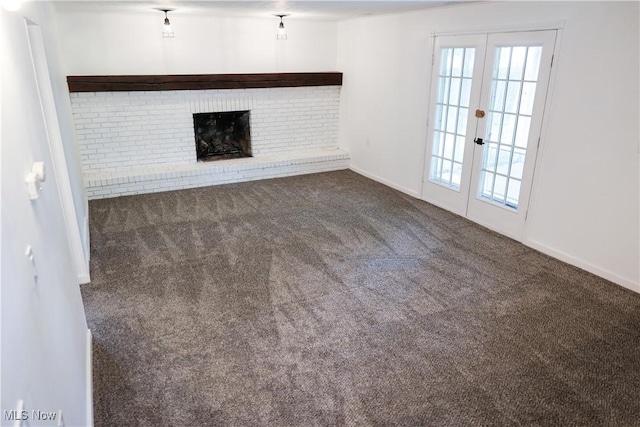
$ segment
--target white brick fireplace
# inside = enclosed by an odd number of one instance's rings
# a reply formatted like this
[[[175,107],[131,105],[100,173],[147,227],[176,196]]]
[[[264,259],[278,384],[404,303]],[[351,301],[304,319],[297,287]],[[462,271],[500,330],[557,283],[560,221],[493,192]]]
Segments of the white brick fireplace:
[[[340,86],[311,86],[307,87],[242,89],[111,92],[71,92],[71,101],[82,162],[84,179],[89,199],[172,190],[224,183],[344,169],[348,167],[349,155],[338,149],[338,123]],[[237,111],[249,109],[253,158],[197,162],[196,157],[193,118],[193,113]]]

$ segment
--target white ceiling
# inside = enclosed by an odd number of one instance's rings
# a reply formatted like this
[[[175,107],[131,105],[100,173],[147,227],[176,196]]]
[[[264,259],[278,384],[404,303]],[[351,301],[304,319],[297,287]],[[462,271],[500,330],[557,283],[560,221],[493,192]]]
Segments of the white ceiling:
[[[328,20],[340,20],[361,16],[386,14],[411,11],[448,5],[468,1],[454,0],[443,1],[435,0],[354,0],[341,1],[307,0],[279,0],[265,1],[243,0],[228,1],[208,0],[146,0],[142,1],[130,0],[113,1],[95,0],[78,0],[74,1],[54,0],[57,10],[67,12],[126,13],[141,13],[150,12],[157,8],[175,9],[174,14],[200,14],[230,16],[270,17],[274,14],[290,14],[290,19],[298,18]]]

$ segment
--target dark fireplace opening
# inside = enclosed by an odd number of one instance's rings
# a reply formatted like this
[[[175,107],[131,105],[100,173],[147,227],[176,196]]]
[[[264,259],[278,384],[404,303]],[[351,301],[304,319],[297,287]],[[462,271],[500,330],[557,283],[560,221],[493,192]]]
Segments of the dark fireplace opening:
[[[193,114],[197,160],[204,161],[251,157],[250,111],[233,111],[229,112],[199,113]]]

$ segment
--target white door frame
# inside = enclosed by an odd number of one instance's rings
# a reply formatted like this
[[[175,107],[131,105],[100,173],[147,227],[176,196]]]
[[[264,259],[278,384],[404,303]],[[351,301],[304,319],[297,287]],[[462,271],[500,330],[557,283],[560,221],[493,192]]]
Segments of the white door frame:
[[[536,202],[538,190],[538,180],[537,171],[544,155],[546,143],[549,132],[549,117],[552,113],[552,100],[556,85],[558,65],[560,64],[560,54],[566,20],[518,26],[493,26],[485,28],[465,29],[432,32],[430,38],[430,54],[431,58],[436,54],[435,39],[440,36],[449,36],[479,34],[556,30],[557,34],[553,54],[553,63],[551,68],[546,96],[544,104],[544,110],[540,133],[540,138],[533,168],[533,175],[529,197],[527,213],[522,236],[520,240],[523,244],[540,250],[539,245],[531,239],[531,228],[532,218],[535,218]],[[423,195],[425,181],[428,177],[428,170],[429,164],[426,160],[431,156],[428,151],[427,142],[433,129],[432,124],[427,122],[423,157],[423,170],[420,191],[420,198],[424,199]],[[431,77],[427,96],[429,100],[426,111],[427,117],[431,116],[435,104],[431,104],[431,94],[435,83]],[[433,64],[430,68],[431,75],[433,70]],[[448,207],[437,205],[442,208],[446,209]]]
[[[467,218],[477,223],[520,241],[523,235],[535,167],[538,143],[542,130],[541,125],[544,118],[544,108],[548,92],[548,83],[551,71],[555,42],[557,34],[556,29],[547,31],[498,33],[488,35],[488,45],[493,47],[487,50],[484,75],[482,108],[490,109],[489,105],[492,88],[492,79],[497,49],[499,45],[513,45],[524,46],[528,45],[545,46],[540,61],[535,97],[531,119],[524,171],[524,175],[521,179],[522,185],[517,209],[495,204],[478,196],[470,196],[467,212]],[[476,149],[473,166],[474,173],[471,184],[472,191],[477,194],[480,182],[483,157],[487,144]],[[477,136],[487,140],[488,117],[478,122]]]
[[[429,97],[430,112],[429,119],[430,128],[427,134],[426,150],[424,160],[422,183],[420,198],[462,216],[466,215],[471,169],[471,160],[473,156],[474,147],[471,142],[475,136],[478,119],[469,114],[465,134],[465,143],[463,149],[463,154],[465,161],[465,167],[463,168],[460,188],[456,189],[431,181],[429,174],[430,169],[429,162],[431,158],[435,130],[437,125],[435,115],[437,111],[432,108],[437,105],[439,93],[438,84],[440,80],[441,56],[434,54],[441,49],[465,47],[464,48],[475,48],[474,65],[472,75],[477,84],[472,85],[468,110],[473,111],[479,102],[482,87],[481,80],[483,72],[486,41],[487,37],[483,34],[435,37],[433,43],[434,53],[432,57],[431,86]]]
[[[37,24],[25,19],[25,29],[27,33],[34,70],[34,76],[36,80],[45,125],[48,138],[48,145],[51,151],[53,162],[53,172],[56,177],[71,253],[74,261],[79,284],[88,283],[90,279],[88,252],[85,257],[85,253],[80,226],[76,212],[61,134],[50,77],[42,32]]]

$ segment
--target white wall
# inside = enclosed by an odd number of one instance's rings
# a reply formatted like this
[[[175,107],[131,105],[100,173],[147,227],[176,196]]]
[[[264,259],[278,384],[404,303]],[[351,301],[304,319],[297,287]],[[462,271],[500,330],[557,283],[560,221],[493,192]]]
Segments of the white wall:
[[[47,3],[33,2],[25,5],[20,12],[10,12],[0,9],[1,136],[1,241],[1,293],[1,355],[2,425],[15,424],[4,419],[4,411],[16,409],[19,398],[24,400],[26,410],[63,411],[66,425],[86,425],[90,417],[86,403],[90,392],[87,386],[87,328],[58,188],[58,180],[55,173],[31,57],[24,16],[40,25],[45,39],[55,40],[50,24],[52,17]],[[33,161],[43,160],[48,173],[40,199],[31,202],[28,198],[24,181]],[[32,246],[38,273],[38,280],[35,284],[24,252],[28,244]],[[52,74],[52,81],[58,81],[63,77],[53,60],[48,64]],[[31,420],[30,425],[43,425]]]
[[[49,64],[49,70],[57,70],[51,73],[51,89],[53,93],[59,128],[59,132],[62,139],[65,161],[75,209],[76,217],[84,251],[86,267],[88,271],[89,254],[88,204],[85,189],[83,184],[79,150],[76,143],[76,138],[67,83],[61,56],[61,47],[58,35],[58,28],[54,13],[52,12],[47,22],[51,27],[50,33],[44,39],[45,48],[47,52],[47,60]]]
[[[348,168],[348,155],[338,150],[338,122],[340,86],[319,86],[314,87],[128,92],[88,92],[71,94],[72,108],[82,160],[83,174],[89,199],[174,190],[253,179],[265,179],[271,177]],[[209,162],[197,162],[193,115],[197,113],[235,111],[250,110],[251,144],[252,158]],[[292,164],[305,165],[291,168]]]
[[[285,18],[289,37],[287,41],[277,41],[275,35],[278,19],[274,17],[252,18],[201,16],[170,12],[171,23],[175,33],[175,39],[165,39],[161,37],[163,13],[149,9],[149,13],[133,13],[127,14],[58,12],[58,21],[67,75],[168,74],[297,72],[316,71],[334,71],[336,67],[337,35],[336,22],[298,20],[293,17]]]
[[[193,114],[201,113],[250,110],[251,148],[253,157],[259,158],[269,154],[315,150],[336,150],[338,143],[338,114],[340,86],[319,86],[314,87],[137,92],[88,92],[71,94],[72,106],[82,161],[83,173],[88,174],[117,171],[134,171],[145,168],[197,163]]]
[[[564,26],[561,49],[554,65],[557,75],[540,152],[526,237],[524,243],[640,292],[639,277],[639,115],[639,6],[637,2],[492,2],[455,6],[404,14],[354,19],[338,24],[338,69],[344,73],[341,107],[340,145],[351,153],[353,168],[416,196],[420,194],[425,152],[431,48],[430,36],[434,33],[526,27],[556,23]]]

